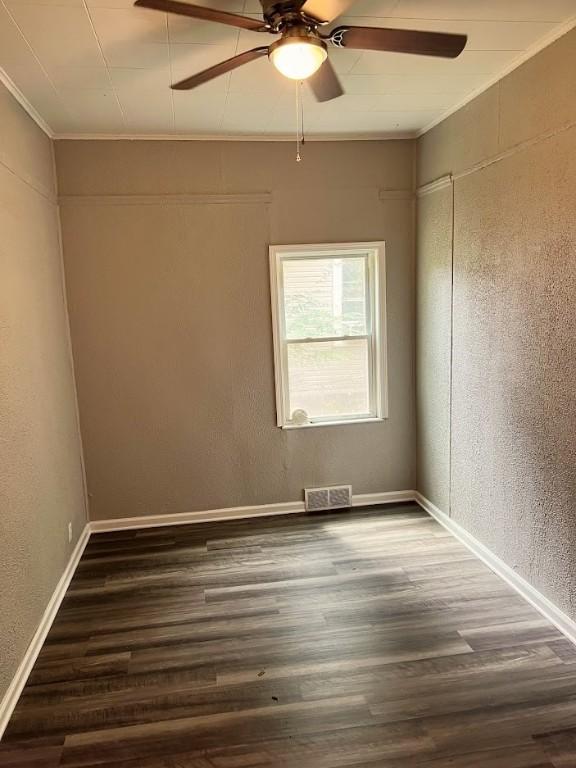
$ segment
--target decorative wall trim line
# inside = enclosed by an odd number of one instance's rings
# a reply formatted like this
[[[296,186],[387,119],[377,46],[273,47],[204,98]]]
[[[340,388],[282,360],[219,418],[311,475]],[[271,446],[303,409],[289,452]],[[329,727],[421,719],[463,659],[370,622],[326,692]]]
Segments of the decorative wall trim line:
[[[446,188],[452,185],[453,181],[453,174],[447,174],[447,175],[440,177],[417,188],[416,195],[419,198],[424,196]]]
[[[416,502],[495,573],[535,608],[563,634],[576,645],[576,622],[569,617],[540,592],[483,544],[421,494],[416,491],[415,496]]]
[[[130,134],[68,133],[64,132],[53,135],[54,140],[90,140],[125,141],[193,141],[234,142],[294,142],[294,134],[276,135],[257,134],[247,135],[230,135],[208,134],[200,135],[171,133],[163,134]],[[306,143],[322,141],[326,142],[349,141],[365,141],[404,140],[417,138],[418,134],[414,131],[406,132],[373,132],[356,134],[352,133],[344,134],[326,134],[306,135]]]
[[[0,740],[4,732],[36,660],[39,654],[79,562],[90,536],[90,528],[88,523],[79,538],[66,567],[50,599],[34,635],[16,672],[8,689],[0,703]]]
[[[414,197],[414,192],[411,190],[406,190],[402,189],[398,190],[391,190],[379,189],[379,199],[382,201],[393,200],[397,199],[402,200],[412,200]]]
[[[291,514],[301,514],[305,512],[305,506],[303,501],[270,504],[227,508],[190,512],[92,521],[89,525],[92,533],[108,532],[129,529],[146,528],[252,518]],[[415,500],[415,492],[411,490],[354,495],[352,502],[353,507],[398,503]]]
[[[535,136],[487,158],[467,168],[453,174],[453,179],[458,180],[488,167],[534,146],[540,143],[557,136],[576,127],[576,121],[570,122]]]
[[[576,128],[576,121],[575,120],[525,140],[498,153],[490,156],[480,161],[469,167],[447,175],[418,187],[416,193],[417,197],[437,191],[452,183],[489,167],[543,142],[556,137],[568,131]]]
[[[576,27],[576,16],[572,16],[556,27],[548,34],[524,51],[509,64],[486,82],[471,92],[463,99],[436,118],[416,133],[416,137],[420,137],[439,124],[494,85],[560,38]]]
[[[264,204],[269,204],[272,200],[272,194],[268,192],[239,194],[235,193],[209,194],[181,194],[127,195],[63,195],[59,197],[59,204],[123,206],[170,206],[213,205]]]
[[[50,127],[28,100],[16,85],[6,71],[0,67],[0,81],[6,88],[20,105],[35,122],[39,127],[49,138],[54,139],[55,137]]]
[[[57,206],[57,197],[47,188],[46,188],[30,175],[26,173],[21,169],[17,170],[4,161],[0,153],[0,165],[20,182],[24,184],[45,199],[49,203],[54,206]]]

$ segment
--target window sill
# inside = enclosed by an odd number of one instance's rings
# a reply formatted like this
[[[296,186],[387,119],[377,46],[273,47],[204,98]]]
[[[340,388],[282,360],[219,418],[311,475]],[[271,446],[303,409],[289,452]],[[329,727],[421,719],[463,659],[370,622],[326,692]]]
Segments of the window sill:
[[[295,424],[290,424],[280,425],[280,428],[285,430],[304,429],[321,427],[334,426],[353,425],[371,423],[376,423],[385,421],[386,417],[368,417],[366,418],[341,420],[339,421],[329,421],[313,422],[299,425]]]

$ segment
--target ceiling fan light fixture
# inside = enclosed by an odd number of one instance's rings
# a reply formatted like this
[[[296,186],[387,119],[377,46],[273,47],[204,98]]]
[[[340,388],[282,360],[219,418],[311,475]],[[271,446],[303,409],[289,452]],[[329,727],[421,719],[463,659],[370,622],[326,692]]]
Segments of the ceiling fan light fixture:
[[[295,80],[305,80],[317,71],[327,58],[327,52],[325,44],[319,39],[308,37],[285,37],[270,46],[269,56],[274,66],[282,75]]]
[[[346,26],[333,27],[328,34],[321,34],[318,29],[326,24],[332,25],[336,18],[346,12],[356,0],[259,0],[262,7],[262,19],[237,14],[210,7],[200,6],[186,0],[135,0],[135,6],[142,7],[189,18],[220,23],[239,29],[282,36],[271,45],[263,45],[242,52],[171,85],[174,90],[190,90],[267,55],[275,67],[284,76],[295,81],[309,79],[309,85],[318,103],[331,101],[341,96],[344,92],[335,70],[327,55],[327,43],[339,48],[433,56],[452,59],[462,53],[468,37],[464,34],[382,27]]]

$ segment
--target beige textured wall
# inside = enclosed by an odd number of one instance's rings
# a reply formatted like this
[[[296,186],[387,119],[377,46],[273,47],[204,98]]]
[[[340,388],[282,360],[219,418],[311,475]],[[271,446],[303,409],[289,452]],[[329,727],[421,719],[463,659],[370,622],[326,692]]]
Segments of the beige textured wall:
[[[451,486],[446,477],[444,459],[451,439],[444,428],[435,451],[420,453],[419,489],[447,511],[446,500],[450,496],[450,515],[568,613],[575,616],[576,532],[574,521],[576,498],[576,402],[574,395],[576,320],[576,129],[576,33],[572,31],[420,139],[419,172],[421,185],[449,172],[454,172],[454,220],[446,200],[450,187],[429,193],[419,199],[419,329],[429,328],[428,336],[420,333],[417,373],[419,398],[418,411],[421,440],[439,422],[447,424],[446,403],[452,396]],[[446,304],[452,266],[454,271],[452,388],[447,354]],[[424,278],[436,273],[438,303],[430,301],[430,290],[421,289]],[[454,223],[453,266],[448,247]],[[445,351],[436,355],[422,348],[426,344]]]
[[[62,277],[62,267],[51,142],[0,85],[0,698],[4,695],[86,521],[75,396]],[[73,542],[68,544],[67,522],[73,523]]]
[[[415,480],[415,429],[413,385],[413,202],[410,197],[413,181],[414,145],[410,142],[311,143],[305,147],[302,163],[297,164],[292,143],[65,141],[56,142],[69,303],[92,518],[98,519],[301,500],[303,487],[327,483],[352,482],[355,494],[412,488]],[[333,242],[386,239],[387,251],[390,419],[383,423],[284,431],[276,428],[267,246],[271,243]],[[173,195],[237,194],[235,202],[204,204]],[[248,196],[270,192],[270,201]]]

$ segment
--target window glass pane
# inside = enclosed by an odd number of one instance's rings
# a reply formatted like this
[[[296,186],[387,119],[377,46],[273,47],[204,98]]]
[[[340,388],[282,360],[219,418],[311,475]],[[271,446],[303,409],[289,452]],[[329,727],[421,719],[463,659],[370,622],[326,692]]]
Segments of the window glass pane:
[[[369,372],[368,339],[353,340],[288,344],[289,410],[289,418],[296,410],[303,409],[309,418],[318,417],[333,417],[369,414]]]
[[[366,260],[364,256],[345,258],[286,259],[282,262],[283,274],[286,336],[290,339],[361,335],[368,333],[366,318]]]

